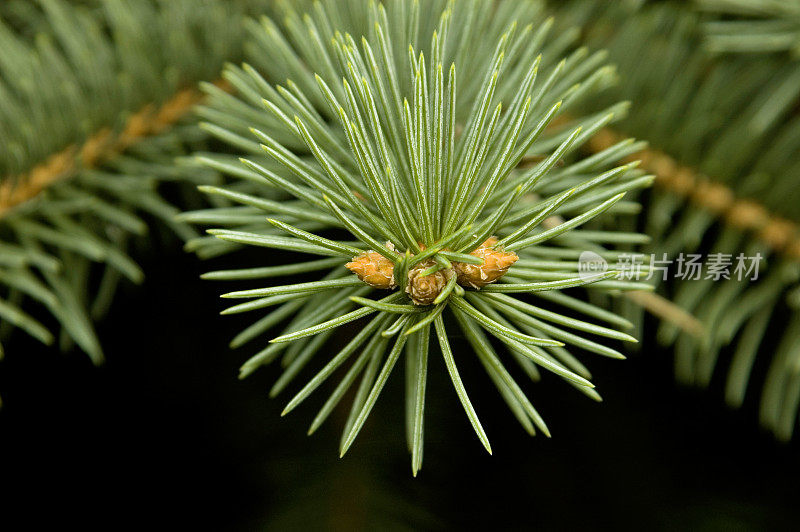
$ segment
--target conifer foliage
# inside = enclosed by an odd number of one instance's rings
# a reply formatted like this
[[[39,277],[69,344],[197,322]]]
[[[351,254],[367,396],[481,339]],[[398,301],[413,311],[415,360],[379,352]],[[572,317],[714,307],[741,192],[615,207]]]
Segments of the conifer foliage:
[[[16,327],[47,344],[54,342],[53,328],[42,307],[57,319],[62,347],[76,344],[98,364],[104,356],[91,321],[105,312],[121,279],[140,282],[144,274],[127,252],[130,241],[145,234],[152,225],[169,227],[185,240],[197,235],[188,225],[173,221],[179,210],[162,197],[161,184],[184,178],[174,159],[201,146],[205,135],[187,118],[201,95],[194,87],[198,80],[215,80],[224,61],[238,58],[241,53],[241,25],[245,14],[266,8],[268,1],[179,0],[145,1],[88,0],[76,3],[63,0],[11,1],[0,5],[0,273],[0,341]],[[215,180],[213,172],[195,172],[190,179],[201,183]]]
[[[646,335],[675,350],[675,373],[680,382],[705,388],[717,374],[725,377],[725,401],[739,407],[748,397],[758,401],[760,422],[782,439],[789,439],[795,429],[800,401],[800,367],[797,363],[800,343],[800,261],[800,163],[800,125],[796,116],[800,97],[800,62],[796,56],[798,2],[700,0],[685,7],[661,3],[603,9],[592,3],[577,3],[564,10],[586,27],[587,41],[607,49],[625,81],[613,90],[613,97],[632,99],[637,110],[613,128],[617,131],[596,144],[598,149],[626,134],[646,137],[651,147],[638,155],[644,168],[657,176],[638,225],[653,240],[640,250],[645,254],[673,264],[667,281],[659,283],[658,292],[700,323],[699,329],[682,327],[666,319]],[[681,256],[720,257],[731,264],[725,277],[681,275],[676,263]],[[755,279],[734,274],[739,256],[759,263]],[[642,309],[630,304],[616,309],[635,323],[641,323]]]
[[[257,343],[256,354],[240,369],[243,377],[276,360],[284,369],[271,395],[295,388],[287,413],[329,380],[338,383],[310,427],[314,432],[352,388],[356,388],[340,447],[348,450],[399,361],[406,377],[406,434],[415,474],[421,464],[428,361],[440,355],[475,433],[488,450],[490,446],[457,368],[465,356],[476,357],[526,432],[550,432],[507,365],[510,360],[535,381],[543,368],[597,400],[588,370],[570,349],[623,359],[617,343],[641,334],[676,348],[675,371],[680,381],[704,386],[725,366],[725,397],[734,406],[759,391],[761,421],[784,440],[792,436],[800,403],[800,225],[799,197],[800,4],[796,1],[697,0],[691,3],[504,0],[325,0],[8,0],[0,8],[0,342],[17,329],[47,344],[76,345],[98,363],[105,357],[91,323],[108,309],[120,280],[140,282],[144,274],[131,256],[132,243],[151,230],[168,227],[202,258],[217,257],[247,247],[281,249],[288,264],[277,265],[271,250],[251,269],[211,271],[206,279],[254,284],[224,295],[237,303],[223,313],[258,315],[232,342],[233,348]],[[691,253],[763,256],[758,281],[672,279],[649,286],[608,273],[588,276],[577,267],[584,251],[613,264],[636,249],[657,257]],[[652,333],[643,327],[643,305],[664,318]],[[769,362],[762,391],[751,381],[762,359]],[[166,201],[163,190],[174,182],[188,184]],[[335,335],[346,347],[331,353]],[[304,386],[294,383],[306,371],[311,378]],[[462,338],[473,350],[452,349]]]
[[[241,368],[242,377],[279,358],[285,370],[270,394],[282,392],[313,361],[320,369],[290,400],[284,413],[291,411],[337,371],[341,381],[310,426],[312,433],[361,377],[339,447],[343,455],[351,446],[398,361],[404,360],[406,384],[406,432],[415,475],[421,464],[428,357],[442,355],[456,392],[481,443],[492,450],[460,376],[450,338],[454,331],[466,337],[487,373],[525,429],[549,434],[548,427],[503,363],[507,355],[536,379],[540,368],[556,374],[588,396],[598,400],[586,368],[564,347],[568,344],[606,357],[625,358],[606,341],[636,341],[618,329],[629,325],[623,319],[561,291],[586,284],[599,292],[643,288],[643,284],[612,279],[619,272],[580,275],[576,267],[579,254],[587,249],[613,260],[615,245],[642,242],[641,235],[603,229],[577,229],[601,216],[626,216],[637,206],[623,200],[628,191],[648,186],[652,180],[633,164],[613,165],[642,146],[627,139],[590,158],[575,153],[596,131],[625,114],[625,103],[569,119],[564,114],[614,82],[614,70],[604,65],[604,54],[574,48],[575,31],[551,36],[552,21],[544,17],[542,5],[534,2],[431,1],[349,2],[332,0],[314,3],[305,14],[288,7],[279,23],[267,17],[250,25],[248,64],[227,67],[223,76],[235,89],[235,96],[208,85],[209,102],[200,111],[204,129],[246,154],[240,161],[226,154],[198,154],[200,163],[232,176],[227,187],[202,187],[209,195],[228,199],[232,205],[186,214],[183,219],[222,227],[208,231],[223,243],[207,240],[194,247],[210,256],[245,245],[297,252],[296,263],[206,274],[207,279],[242,281],[284,277],[283,284],[229,292],[222,297],[241,301],[224,313],[268,311],[234,340],[233,345],[265,340],[267,331],[288,319],[282,331]],[[338,327],[358,320],[362,325],[344,348],[332,355],[325,346]],[[316,271],[321,280],[298,283],[292,277]],[[492,339],[505,347],[508,355],[496,352]]]

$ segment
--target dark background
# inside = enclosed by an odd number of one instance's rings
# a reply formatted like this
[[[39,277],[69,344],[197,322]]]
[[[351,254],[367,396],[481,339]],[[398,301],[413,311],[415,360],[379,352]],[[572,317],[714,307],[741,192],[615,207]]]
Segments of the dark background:
[[[109,362],[96,369],[81,352],[60,354],[18,334],[6,345],[7,357],[0,367],[0,393],[5,401],[0,417],[0,529],[33,528],[47,520],[66,525],[99,524],[111,529],[132,526],[226,530],[326,530],[479,529],[756,530],[796,530],[800,457],[799,443],[781,444],[757,427],[755,392],[741,411],[729,411],[722,402],[720,370],[711,391],[691,390],[674,385],[671,356],[648,342],[625,362],[582,354],[605,401],[597,405],[552,376],[537,384],[519,380],[551,428],[553,439],[526,436],[467,349],[455,352],[467,388],[493,446],[494,456],[487,455],[475,437],[438,357],[432,357],[427,399],[425,458],[419,477],[413,480],[403,434],[402,363],[398,365],[368,422],[346,458],[338,459],[338,442],[346,411],[341,408],[314,437],[305,437],[307,427],[326,396],[323,390],[283,420],[278,415],[300,382],[274,401],[266,396],[279,368],[264,368],[246,381],[237,381],[237,369],[258,347],[254,344],[232,352],[226,342],[249,322],[247,316],[219,317],[221,285],[199,280],[199,274],[220,264],[203,263],[156,239],[142,261],[148,278],[143,286],[123,286],[109,315],[98,326]],[[223,260],[225,267],[253,267],[253,255]]]

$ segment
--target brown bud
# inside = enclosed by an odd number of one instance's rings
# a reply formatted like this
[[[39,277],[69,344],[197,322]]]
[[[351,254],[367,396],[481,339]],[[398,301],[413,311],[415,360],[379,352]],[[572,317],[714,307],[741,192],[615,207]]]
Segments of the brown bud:
[[[420,276],[421,273],[435,264],[433,260],[427,260],[417,265],[408,272],[408,282],[406,287],[406,291],[414,303],[418,305],[431,305],[445,287],[448,281],[454,274],[453,269],[441,270],[426,276]]]
[[[352,262],[348,262],[345,266],[358,276],[359,279],[371,286],[382,289],[391,289],[396,287],[393,272],[394,265],[391,261],[379,253],[372,251],[367,251],[353,258]]]
[[[490,248],[497,244],[497,237],[490,237],[479,247],[469,254],[484,259],[484,265],[475,265],[457,262],[453,262],[453,268],[458,276],[458,283],[463,286],[468,286],[479,289],[501,278],[519,258],[515,253]]]

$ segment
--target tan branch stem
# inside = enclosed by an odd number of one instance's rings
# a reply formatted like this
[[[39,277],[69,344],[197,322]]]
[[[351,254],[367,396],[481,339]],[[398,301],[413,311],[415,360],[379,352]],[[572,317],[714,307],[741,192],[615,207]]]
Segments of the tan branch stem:
[[[702,337],[705,331],[703,324],[694,316],[671,301],[655,293],[644,291],[637,290],[625,292],[624,296],[643,308],[660,319],[678,327],[682,330],[696,337]]]
[[[17,206],[34,198],[42,191],[53,184],[70,177],[82,169],[95,167],[113,158],[141,140],[163,132],[188,114],[196,104],[203,100],[203,94],[195,88],[188,88],[180,91],[159,107],[150,103],[129,117],[121,131],[115,133],[107,128],[100,130],[89,138],[80,146],[70,146],[51,156],[45,161],[35,166],[26,174],[19,176],[9,176],[0,183],[0,218]],[[226,90],[231,90],[225,81],[217,81],[216,85]]]
[[[734,191],[723,184],[713,181],[687,166],[681,165],[673,158],[659,150],[645,149],[629,157],[629,161],[640,160],[642,168],[656,176],[655,185],[685,198],[716,216],[724,222],[743,231],[752,231],[772,250],[794,260],[800,260],[800,225],[788,219],[772,214],[760,203],[747,199],[737,198]],[[611,129],[603,128],[589,142],[589,149],[596,153],[609,148],[626,137]]]

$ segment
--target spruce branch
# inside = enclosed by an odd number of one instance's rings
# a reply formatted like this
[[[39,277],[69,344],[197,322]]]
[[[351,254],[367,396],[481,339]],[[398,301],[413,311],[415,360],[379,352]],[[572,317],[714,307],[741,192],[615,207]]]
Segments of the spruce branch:
[[[698,10],[652,5],[598,9],[576,7],[570,12],[577,20],[600,21],[586,32],[595,46],[606,46],[624,78],[614,96],[635,100],[641,109],[613,128],[619,133],[603,131],[594,139],[593,151],[601,153],[629,133],[647,137],[654,147],[639,153],[644,168],[656,175],[655,190],[643,209],[645,231],[653,240],[643,251],[674,259],[680,253],[723,253],[731,256],[762,257],[758,280],[670,280],[657,290],[685,315],[693,315],[701,327],[682,327],[674,320],[663,320],[656,335],[660,343],[674,346],[676,376],[684,383],[706,386],[725,359],[730,360],[725,393],[727,402],[736,407],[757,390],[752,378],[758,356],[771,361],[761,396],[760,421],[781,439],[789,439],[796,425],[799,402],[796,366],[791,355],[799,344],[793,324],[798,313],[797,284],[800,278],[798,190],[800,137],[796,116],[800,70],[792,49],[796,40],[796,2],[740,2],[736,0],[697,0]],[[641,323],[641,307],[628,305],[620,309],[631,322]],[[773,337],[780,341],[775,349],[764,347]],[[679,322],[691,324],[671,310]],[[709,14],[721,20],[709,21]]]
[[[245,14],[259,5],[258,1],[223,2],[215,0],[135,3],[95,0],[84,5],[58,0],[42,0],[35,2],[4,2],[0,15],[0,137],[4,145],[0,161],[0,340],[17,327],[48,345],[57,339],[35,308],[44,306],[62,328],[59,342],[63,348],[77,343],[98,364],[104,357],[91,322],[105,313],[121,280],[141,282],[143,273],[126,251],[131,241],[144,235],[155,220],[186,240],[197,234],[188,224],[173,220],[179,210],[163,198],[160,184],[183,179],[187,170],[174,166],[174,159],[203,144],[206,136],[191,124],[189,113],[203,95],[193,87],[198,79],[214,80],[223,61],[237,59],[241,53],[240,23]],[[217,177],[214,172],[194,170],[193,183],[213,182]]]
[[[618,208],[625,194],[648,185],[653,180],[632,163],[609,169],[629,153],[627,140],[601,156],[583,159],[577,151],[596,131],[625,114],[626,105],[555,120],[613,83],[614,71],[603,64],[603,55],[572,48],[574,32],[550,38],[551,23],[536,2],[429,1],[349,2],[330,0],[314,3],[307,15],[286,5],[282,25],[268,18],[249,23],[248,64],[226,67],[223,76],[236,90],[232,95],[207,86],[209,100],[199,109],[204,129],[243,154],[241,167],[225,154],[198,154],[198,162],[230,175],[228,186],[207,191],[230,200],[215,211],[185,214],[183,218],[220,221],[209,233],[236,247],[246,245],[341,258],[322,280],[239,291],[228,295],[253,299],[230,310],[240,312],[278,305],[253,325],[259,332],[293,315],[286,329],[242,367],[242,377],[279,358],[286,369],[277,391],[284,389],[312,359],[321,342],[338,327],[367,318],[367,325],[290,400],[284,412],[292,411],[350,358],[362,351],[311,425],[313,433],[358,377],[362,377],[341,441],[342,455],[350,448],[400,358],[405,356],[407,375],[406,433],[415,476],[421,466],[426,373],[433,331],[457,394],[481,443],[491,449],[457,368],[446,318],[455,317],[496,386],[527,432],[549,431],[518,385],[506,371],[485,333],[501,342],[531,376],[538,376],[537,365],[554,373],[594,399],[598,399],[584,367],[563,347],[567,344],[616,358],[622,354],[582,335],[595,335],[631,342],[633,337],[544,307],[545,298],[526,303],[519,294],[559,294],[546,300],[615,326],[626,322],[602,309],[558,292],[579,285],[601,293],[648,288],[644,283],[608,280],[619,273],[577,277],[575,261],[543,271],[534,266],[556,251],[596,250],[613,259],[618,253],[601,242],[636,242],[641,236],[601,230],[595,219],[629,211]],[[323,271],[320,259],[274,269],[259,268],[207,274],[216,279],[253,279],[297,271]],[[204,238],[189,247],[207,256],[234,250]],[[559,215],[569,221],[548,228],[541,225]],[[556,275],[539,283],[527,280],[540,273]],[[277,189],[285,195],[285,202],[270,202]],[[254,209],[263,213],[261,222],[250,216]],[[247,213],[246,219],[229,218],[235,212]],[[334,239],[345,232],[352,240]]]

